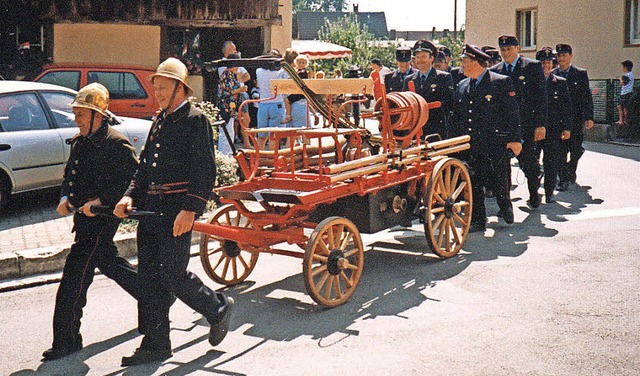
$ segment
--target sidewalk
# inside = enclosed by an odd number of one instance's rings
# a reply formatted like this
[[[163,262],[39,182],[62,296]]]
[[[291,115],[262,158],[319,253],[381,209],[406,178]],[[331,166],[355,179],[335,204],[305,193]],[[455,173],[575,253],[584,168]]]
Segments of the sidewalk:
[[[73,240],[71,216],[61,218],[55,211],[56,205],[57,192],[53,191],[49,194],[31,193],[14,197],[4,214],[0,215],[0,281],[49,273],[57,273],[61,271]],[[135,233],[116,234],[116,243],[121,254],[125,257],[136,257],[136,248]],[[585,133],[585,140],[601,142],[606,142],[606,125],[597,124],[592,131]],[[632,142],[611,141],[615,143],[628,146],[640,146],[640,142],[636,140]],[[367,128],[377,129],[377,122],[367,121]],[[199,243],[200,233],[193,233],[193,244]]]

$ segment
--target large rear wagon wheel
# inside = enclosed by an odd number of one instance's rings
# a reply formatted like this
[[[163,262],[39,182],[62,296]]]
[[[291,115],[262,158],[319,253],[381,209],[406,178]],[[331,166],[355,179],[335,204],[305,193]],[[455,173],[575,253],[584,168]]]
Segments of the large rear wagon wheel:
[[[434,253],[443,258],[448,258],[457,254],[462,247],[467,237],[471,221],[472,207],[472,196],[470,176],[464,164],[457,159],[445,158],[437,163],[427,181],[423,199],[425,217],[424,226],[426,238],[430,247]]]
[[[312,233],[308,242],[303,262],[303,276],[306,289],[314,301],[321,305],[332,307],[345,303],[355,290],[362,272],[364,261],[364,249],[360,233],[354,224],[349,219],[338,217],[329,217],[319,223]]]
[[[225,285],[230,286],[235,285],[245,280],[253,270],[258,260],[259,253],[244,251],[240,247],[236,242],[220,238],[213,235],[202,233],[200,244],[200,256],[203,267],[208,276],[216,282]],[[232,205],[224,205],[215,211],[207,223],[233,227],[248,228],[252,228],[251,222],[244,216]]]

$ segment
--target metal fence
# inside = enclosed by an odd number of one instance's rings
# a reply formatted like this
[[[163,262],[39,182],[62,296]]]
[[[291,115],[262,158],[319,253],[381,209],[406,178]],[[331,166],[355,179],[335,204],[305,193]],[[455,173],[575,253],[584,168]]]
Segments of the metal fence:
[[[618,115],[616,107],[619,101],[621,84],[618,79],[605,79],[601,80],[590,80],[590,86],[593,98],[594,106],[594,122],[602,124],[610,124],[618,120]],[[635,93],[640,93],[640,80],[636,80],[634,87]]]

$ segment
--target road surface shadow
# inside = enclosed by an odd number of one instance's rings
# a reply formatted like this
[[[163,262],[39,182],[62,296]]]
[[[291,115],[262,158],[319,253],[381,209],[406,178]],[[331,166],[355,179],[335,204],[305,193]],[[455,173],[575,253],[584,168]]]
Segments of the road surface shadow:
[[[40,223],[47,221],[62,218],[56,211],[57,204],[59,200],[60,188],[51,188],[49,189],[17,194],[11,197],[6,207],[0,211],[0,231],[11,229],[17,227]]]

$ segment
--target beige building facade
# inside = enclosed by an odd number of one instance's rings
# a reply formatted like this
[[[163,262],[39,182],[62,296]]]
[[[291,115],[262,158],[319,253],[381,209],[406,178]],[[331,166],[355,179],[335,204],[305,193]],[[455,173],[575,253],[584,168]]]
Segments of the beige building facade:
[[[134,23],[72,22],[63,22],[53,24],[53,61],[57,63],[85,63],[137,65],[155,68],[167,56],[163,56],[163,37],[166,41],[166,28],[158,25],[143,25]],[[233,40],[239,45],[237,38],[243,29],[254,30],[259,26],[261,30],[256,34],[261,35],[262,44],[254,54],[258,54],[276,48],[282,51],[291,46],[292,10],[292,0],[278,0],[278,11],[281,23],[266,23],[262,26],[258,22],[233,24],[227,25],[228,21],[210,22],[203,26],[217,28],[210,36],[216,36],[219,45],[225,40]],[[202,75],[190,75],[188,79],[196,97],[201,99],[205,97],[205,83]],[[209,52],[212,59],[219,58],[221,53],[217,49]],[[203,27],[202,23],[193,22],[192,27]],[[190,25],[185,22],[185,28]]]
[[[639,0],[488,0],[466,0],[465,38],[467,43],[478,45],[492,45],[497,47],[499,36],[504,34],[517,35],[521,42],[522,55],[534,57],[536,51],[545,46],[554,46],[559,43],[566,43],[572,45],[574,57],[573,64],[588,69],[590,79],[608,79],[620,76],[620,62],[627,59],[631,60],[640,67]]]

